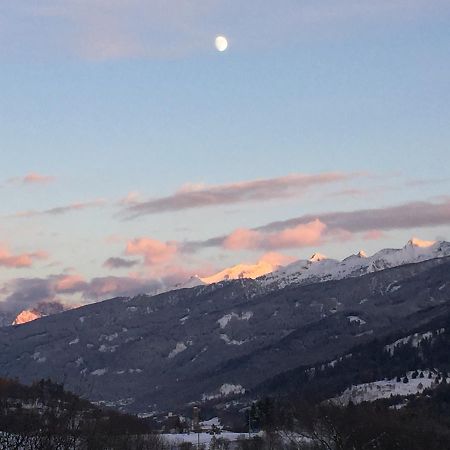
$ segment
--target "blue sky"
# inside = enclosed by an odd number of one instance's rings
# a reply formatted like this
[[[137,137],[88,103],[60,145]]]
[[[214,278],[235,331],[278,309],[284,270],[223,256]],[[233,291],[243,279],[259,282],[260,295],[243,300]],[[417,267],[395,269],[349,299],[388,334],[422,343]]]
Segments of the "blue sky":
[[[73,294],[98,297],[115,293],[114,289],[91,291],[85,287],[95,279],[126,284],[138,279],[138,289],[151,280],[172,276],[182,278],[198,271],[206,274],[239,261],[255,262],[268,252],[305,258],[316,249],[339,259],[364,247],[369,253],[386,246],[400,247],[414,234],[426,239],[449,238],[450,58],[450,5],[444,1],[308,1],[254,2],[196,1],[192,2],[47,0],[33,6],[21,0],[0,7],[0,147],[2,167],[0,186],[0,282],[5,302],[22,287],[18,280],[76,278],[84,283]],[[385,229],[332,229],[330,224],[313,222],[325,213],[382,209],[422,201],[439,210],[433,220],[411,215],[410,226],[386,225]],[[241,234],[235,244],[199,245],[187,252],[192,243],[230,236],[237,230],[252,230],[272,222],[307,216],[309,227],[291,230],[284,236]],[[164,212],[142,213],[130,221],[126,216],[130,204],[140,204],[143,210],[153,200],[188,202],[190,206]],[[227,35],[229,50],[220,54],[213,46],[216,34]],[[324,176],[325,182],[294,183],[288,176]],[[110,257],[134,262],[113,269],[103,264]],[[208,197],[209,206],[191,204],[192,196]],[[51,299],[68,293],[52,289],[48,294]],[[330,174],[342,174],[345,178],[329,181]],[[264,180],[264,192],[252,183]],[[224,192],[233,198],[223,204]],[[55,207],[66,207],[55,215]]]

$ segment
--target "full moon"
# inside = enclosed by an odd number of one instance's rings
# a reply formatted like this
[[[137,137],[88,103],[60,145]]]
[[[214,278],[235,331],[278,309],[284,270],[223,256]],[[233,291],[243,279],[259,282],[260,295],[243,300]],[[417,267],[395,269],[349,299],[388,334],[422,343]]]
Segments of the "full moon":
[[[220,52],[222,52],[226,50],[228,46],[228,42],[226,38],[226,37],[220,35],[215,38],[215,45],[216,49]]]

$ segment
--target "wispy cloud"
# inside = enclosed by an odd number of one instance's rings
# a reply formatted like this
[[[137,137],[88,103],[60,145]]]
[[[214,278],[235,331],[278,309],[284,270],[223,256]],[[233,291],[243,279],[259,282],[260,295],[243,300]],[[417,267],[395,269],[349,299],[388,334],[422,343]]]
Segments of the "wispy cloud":
[[[71,212],[102,207],[106,204],[106,200],[102,199],[95,200],[83,202],[75,202],[70,204],[43,210],[31,210],[18,212],[12,215],[12,217],[21,218],[27,218],[41,216],[52,216],[63,215]]]
[[[140,263],[136,260],[131,260],[119,257],[110,257],[104,262],[103,266],[110,269],[115,269],[130,268],[139,264]]]
[[[316,175],[296,174],[274,178],[254,180],[228,184],[210,186],[204,185],[187,185],[171,195],[146,201],[138,201],[133,196],[133,202],[125,207],[122,211],[122,215],[127,218],[134,218],[144,215],[198,208],[227,205],[250,202],[258,202],[291,197],[303,194],[312,188],[347,181],[362,175],[360,174],[325,173]]]
[[[7,181],[8,184],[19,185],[41,185],[48,184],[55,181],[56,177],[50,175],[46,175],[35,172],[31,172],[23,176],[10,178]]]

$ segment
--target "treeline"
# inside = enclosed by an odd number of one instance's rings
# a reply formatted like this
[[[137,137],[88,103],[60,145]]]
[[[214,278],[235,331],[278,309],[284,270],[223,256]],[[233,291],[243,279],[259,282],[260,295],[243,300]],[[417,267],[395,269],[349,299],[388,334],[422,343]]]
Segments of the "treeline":
[[[161,450],[165,448],[164,444],[158,436],[150,434],[153,425],[148,421],[112,410],[101,409],[71,393],[64,390],[63,386],[48,380],[42,380],[30,386],[21,385],[17,380],[0,379],[0,450],[103,450],[126,450],[130,449],[149,450]]]
[[[385,346],[404,336],[394,336],[380,340],[376,340],[353,348],[345,355],[331,363],[319,364],[312,367],[300,367],[283,373],[262,384],[249,393],[250,397],[262,397],[266,395],[297,395],[318,401],[333,397],[352,385],[371,382],[384,379],[403,379],[409,371],[432,369],[436,369],[441,378],[446,378],[450,373],[450,354],[448,350],[450,346],[450,318],[446,317],[444,321],[441,319],[436,323],[410,333],[422,333],[432,329],[431,337],[426,337],[413,345],[411,341],[397,345],[394,351],[388,351]]]
[[[441,385],[435,389],[417,397],[410,397],[405,405],[399,409],[390,407],[389,401],[378,401],[374,403],[365,403],[358,405],[350,404],[345,407],[333,405],[328,403],[312,404],[305,400],[265,399],[254,404],[250,413],[251,422],[254,427],[265,431],[264,437],[259,437],[241,445],[249,449],[262,450],[266,449],[277,450],[359,450],[365,449],[388,450],[441,450],[450,448],[450,385]]]

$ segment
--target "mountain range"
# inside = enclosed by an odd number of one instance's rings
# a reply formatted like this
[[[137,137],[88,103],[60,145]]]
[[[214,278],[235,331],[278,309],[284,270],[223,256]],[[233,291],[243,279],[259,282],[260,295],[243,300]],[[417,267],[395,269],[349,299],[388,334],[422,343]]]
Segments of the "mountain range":
[[[28,383],[41,378],[50,378],[97,403],[136,413],[149,414],[186,408],[193,403],[227,407],[257,388],[299,367],[312,366],[339,358],[355,347],[396,334],[404,337],[413,330],[450,314],[450,243],[421,241],[414,238],[401,249],[386,249],[368,257],[363,252],[338,261],[316,254],[308,260],[299,261],[254,279],[243,278],[173,290],[153,296],[120,297],[52,315],[18,326],[0,328],[0,376],[17,378]]]

